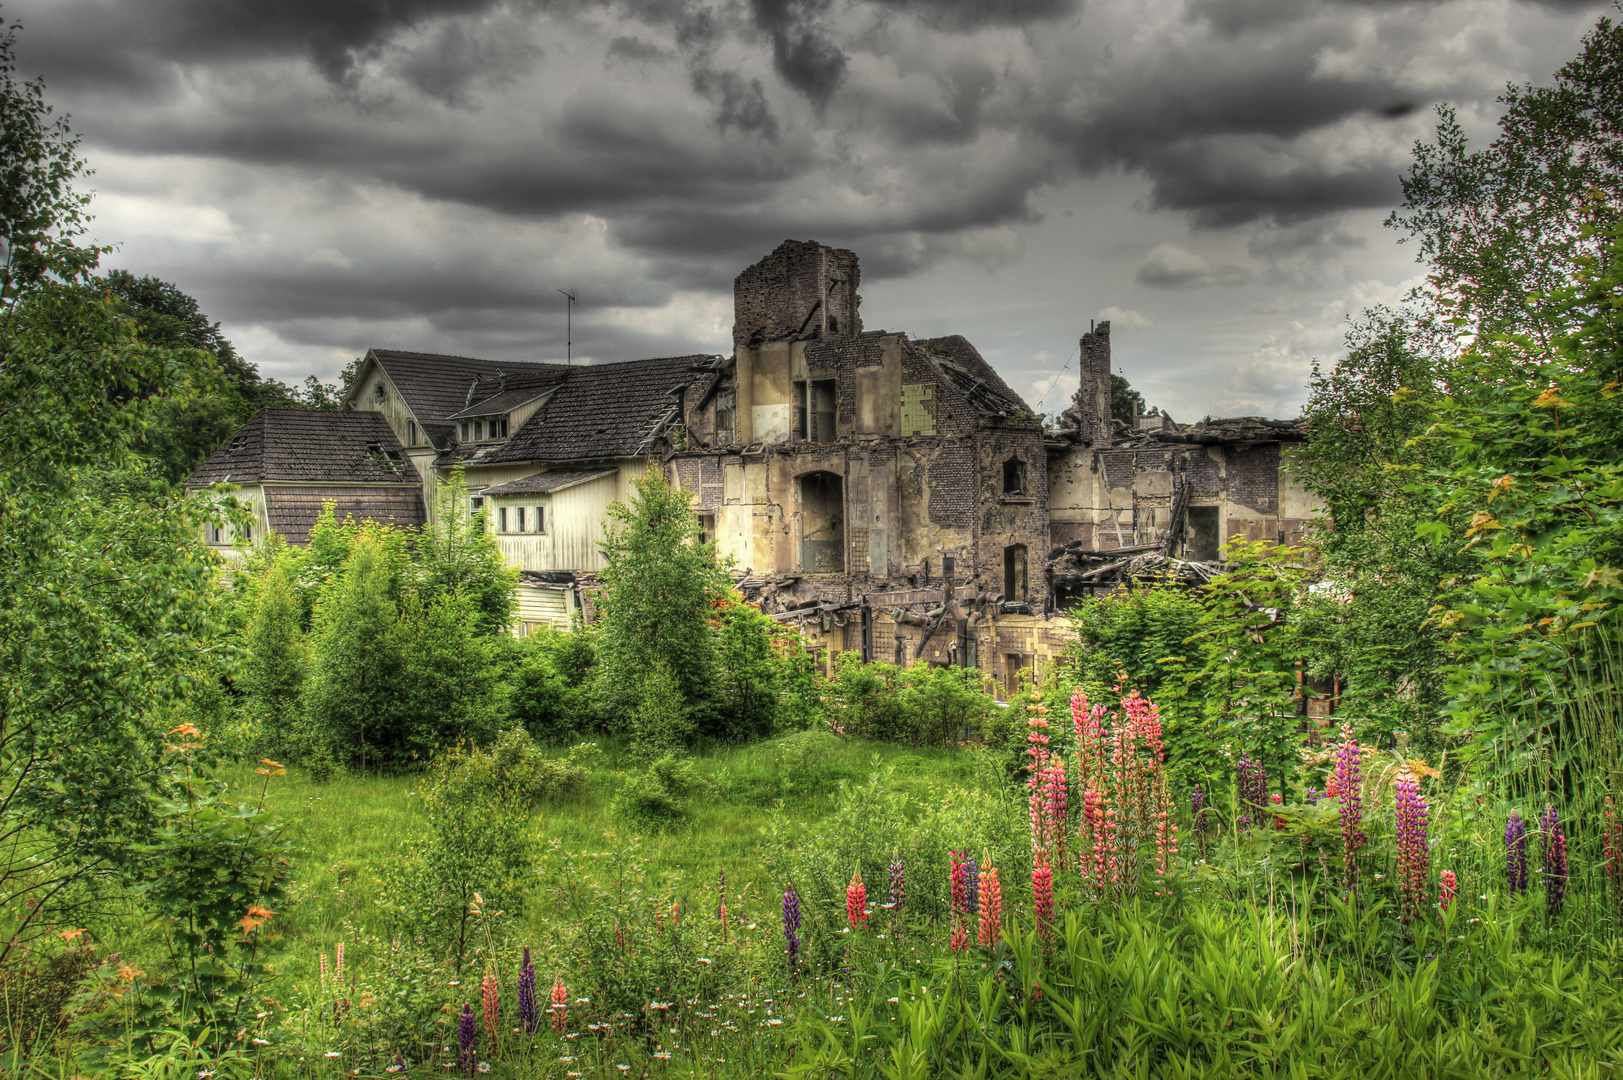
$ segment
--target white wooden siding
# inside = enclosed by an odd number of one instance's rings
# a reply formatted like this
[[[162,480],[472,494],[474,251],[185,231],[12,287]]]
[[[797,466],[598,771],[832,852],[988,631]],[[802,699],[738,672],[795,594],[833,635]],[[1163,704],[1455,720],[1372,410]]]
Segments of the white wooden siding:
[[[569,630],[574,607],[572,590],[565,588],[546,588],[521,584],[516,590],[516,629],[520,636],[524,636],[540,625],[550,625],[561,630]]]

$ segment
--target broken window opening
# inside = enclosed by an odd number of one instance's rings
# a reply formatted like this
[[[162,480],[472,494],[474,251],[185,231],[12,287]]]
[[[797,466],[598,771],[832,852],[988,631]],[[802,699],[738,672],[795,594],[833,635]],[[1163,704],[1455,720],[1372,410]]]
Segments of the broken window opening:
[[[228,450],[235,450],[246,446],[248,439],[247,434],[238,434],[232,438],[228,446]]]
[[[716,536],[716,528],[715,523],[716,515],[712,512],[701,512],[697,514],[699,534],[698,539],[701,544],[711,542]]]
[[[807,396],[807,383],[801,379],[793,383],[793,404],[794,408],[793,435],[795,439],[803,441],[809,439]]]
[[[1027,547],[1022,544],[1014,544],[1005,548],[1005,582],[1004,597],[1005,601],[1024,602],[1027,598],[1028,577],[1027,572]]]
[[[955,568],[955,557],[951,555],[943,555],[941,562],[941,572],[944,579],[953,577]]]
[[[1185,558],[1195,562],[1209,562],[1218,560],[1220,541],[1219,518],[1220,507],[1215,506],[1191,506],[1186,509]]]
[[[1004,463],[1003,472],[1003,495],[1008,496],[1024,496],[1029,494],[1026,484],[1026,463],[1018,457],[1012,457]]]
[[[734,444],[736,425],[736,390],[727,390],[718,394],[715,408],[714,431],[714,445],[727,446]]]
[[[809,409],[811,414],[812,428],[810,441],[821,443],[834,442],[837,436],[835,416],[836,388],[836,380],[816,380],[810,383]]]
[[[470,517],[476,520],[478,519],[483,510],[485,499],[479,496],[470,496]]]
[[[845,570],[845,550],[843,524],[843,481],[838,475],[827,472],[815,472],[801,477],[798,482],[801,530],[799,560],[801,571],[809,573],[843,574]]]
[[[509,417],[502,417],[497,420],[491,422],[499,427],[499,436],[492,437],[508,438],[509,434]]]

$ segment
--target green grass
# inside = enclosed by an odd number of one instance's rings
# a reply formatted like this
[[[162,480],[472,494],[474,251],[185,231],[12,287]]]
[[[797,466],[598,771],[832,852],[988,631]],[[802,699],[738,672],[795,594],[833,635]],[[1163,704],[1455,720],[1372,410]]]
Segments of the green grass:
[[[711,792],[691,800],[687,820],[666,831],[650,832],[611,815],[610,805],[622,777],[634,764],[620,744],[608,741],[596,762],[584,799],[538,806],[532,818],[535,839],[542,850],[555,841],[565,850],[605,852],[641,834],[640,850],[652,889],[676,878],[709,883],[724,869],[734,895],[759,897],[777,890],[766,880],[758,853],[762,830],[776,813],[792,825],[811,827],[835,809],[842,783],[863,783],[877,771],[888,770],[892,789],[918,797],[972,780],[973,760],[961,751],[928,750],[808,734],[700,752],[699,770],[711,783]],[[386,938],[391,928],[375,904],[382,886],[379,875],[394,848],[424,824],[417,794],[426,779],[422,776],[346,775],[326,783],[315,783],[303,769],[289,768],[287,776],[271,779],[266,807],[286,820],[297,848],[289,900],[277,923],[290,942],[288,962],[301,966],[349,929]],[[247,795],[257,796],[262,780],[249,764],[223,769],[220,775]],[[545,933],[551,905],[535,904],[524,928],[537,937]]]

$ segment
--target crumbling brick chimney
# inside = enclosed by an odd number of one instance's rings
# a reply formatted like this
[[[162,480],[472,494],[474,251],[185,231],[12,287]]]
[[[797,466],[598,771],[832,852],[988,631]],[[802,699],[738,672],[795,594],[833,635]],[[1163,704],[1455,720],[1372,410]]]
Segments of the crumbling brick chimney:
[[[1076,398],[1076,410],[1079,415],[1080,435],[1083,441],[1096,447],[1109,446],[1112,440],[1113,426],[1113,398],[1111,374],[1110,322],[1101,320],[1093,330],[1082,336],[1080,344],[1080,383]]]
[[[862,332],[859,295],[860,269],[857,255],[851,250],[830,248],[814,241],[788,241],[735,278],[735,348],[753,348],[767,342],[829,337],[854,337]]]

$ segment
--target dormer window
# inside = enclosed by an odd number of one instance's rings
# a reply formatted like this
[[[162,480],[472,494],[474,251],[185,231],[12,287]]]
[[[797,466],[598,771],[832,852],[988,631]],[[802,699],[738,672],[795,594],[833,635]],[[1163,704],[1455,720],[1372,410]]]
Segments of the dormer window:
[[[469,420],[459,422],[459,440],[463,442],[480,442],[507,438],[509,433],[509,418],[505,416]]]

